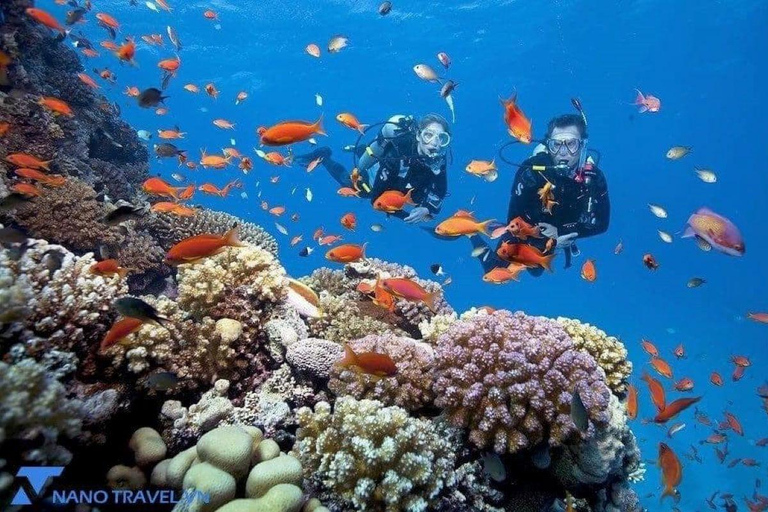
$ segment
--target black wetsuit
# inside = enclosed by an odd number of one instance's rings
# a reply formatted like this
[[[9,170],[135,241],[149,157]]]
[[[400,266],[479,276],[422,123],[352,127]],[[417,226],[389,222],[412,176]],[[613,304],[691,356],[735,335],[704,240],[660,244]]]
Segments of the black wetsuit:
[[[548,169],[543,173],[533,170],[534,165],[550,166],[554,164],[550,154],[545,152],[533,156],[524,162],[517,171],[511,193],[507,222],[519,216],[532,225],[547,223],[557,227],[559,236],[577,232],[580,239],[603,233],[608,229],[610,217],[610,204],[606,180],[602,171],[595,166],[587,166],[582,175],[583,180],[579,183],[575,171]],[[547,179],[555,186],[552,190],[556,203],[551,214],[545,210],[537,193],[546,183]],[[482,263],[486,272],[498,266],[504,266],[508,264],[491,253]],[[528,238],[526,242],[542,250],[547,242],[546,238]],[[565,249],[566,267],[570,266],[571,250],[575,245]],[[472,237],[473,244],[476,248],[487,243],[479,237]],[[505,241],[519,241],[508,233],[499,241],[499,245]],[[542,269],[534,269],[533,274],[540,274]]]
[[[362,182],[371,183],[369,176],[375,175],[370,191],[360,190],[359,197],[370,198],[372,203],[386,190],[396,190],[405,193],[412,188],[411,198],[416,205],[427,208],[432,215],[439,213],[444,199],[447,194],[447,158],[443,154],[434,160],[419,155],[413,121],[404,121],[396,130],[396,136],[386,139],[379,133],[377,140],[383,147],[383,151],[374,164],[366,171],[361,172]],[[344,165],[331,159],[331,150],[327,147],[321,147],[308,154],[297,156],[300,161],[307,162],[319,157],[323,158],[322,164],[333,178],[342,186],[351,188],[350,172]],[[409,212],[401,211],[390,214],[400,218],[408,216]],[[435,175],[428,162],[432,162],[439,171]],[[365,151],[366,146],[360,145],[357,149],[359,154]]]

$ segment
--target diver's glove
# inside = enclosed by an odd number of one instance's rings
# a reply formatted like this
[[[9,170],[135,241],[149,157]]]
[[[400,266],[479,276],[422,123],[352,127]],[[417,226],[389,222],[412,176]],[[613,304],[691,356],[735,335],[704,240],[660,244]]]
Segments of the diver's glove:
[[[546,223],[538,223],[537,225],[540,229],[540,234],[547,238],[553,238],[558,239],[558,229],[554,225]]]
[[[429,209],[425,207],[420,206],[412,209],[407,217],[404,218],[404,221],[408,223],[416,223],[425,221],[431,218],[431,215]]]
[[[575,233],[571,233],[557,237],[556,242],[556,248],[561,249],[565,249],[571,247],[575,242],[578,237],[578,233],[574,232]]]

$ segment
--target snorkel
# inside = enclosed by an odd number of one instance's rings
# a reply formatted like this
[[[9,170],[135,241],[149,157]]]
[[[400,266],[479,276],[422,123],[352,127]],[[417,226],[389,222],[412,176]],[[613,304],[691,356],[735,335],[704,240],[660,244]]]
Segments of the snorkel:
[[[582,139],[581,152],[576,173],[575,180],[580,183],[585,182],[585,177],[584,172],[588,154],[588,138],[586,137]],[[587,119],[583,108],[579,98],[575,97],[571,99],[572,104],[577,110],[583,119],[585,127],[588,127]]]

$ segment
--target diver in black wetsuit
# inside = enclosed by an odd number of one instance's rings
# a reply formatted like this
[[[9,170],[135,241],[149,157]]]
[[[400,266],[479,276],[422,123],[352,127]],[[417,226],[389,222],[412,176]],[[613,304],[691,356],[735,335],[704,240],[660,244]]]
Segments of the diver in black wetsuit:
[[[529,238],[524,242],[535,246],[543,251],[548,239],[556,239],[555,249],[565,253],[566,268],[570,266],[572,256],[578,256],[579,252],[575,244],[576,240],[600,234],[607,230],[610,217],[610,203],[605,175],[586,155],[587,126],[583,116],[569,114],[557,117],[550,121],[544,143],[539,145],[533,155],[518,167],[511,193],[507,222],[521,216],[529,224],[539,227],[543,238]],[[548,212],[539,196],[539,192],[548,182],[552,183],[555,203]],[[485,272],[509,264],[492,253],[482,263]],[[475,247],[487,246],[486,241],[475,235],[471,240]],[[506,233],[500,241],[518,241],[510,233]],[[544,269],[528,269],[532,275],[540,275]]]
[[[447,159],[446,150],[450,142],[450,126],[444,118],[436,114],[428,114],[417,121],[410,116],[397,115],[384,122],[375,140],[367,147],[352,147],[360,156],[357,166],[361,179],[357,186],[360,197],[370,198],[372,204],[384,191],[397,190],[404,193],[413,188],[411,196],[416,205],[409,212],[399,211],[392,214],[410,223],[426,221],[439,212],[447,192]],[[331,159],[331,150],[327,146],[295,158],[305,163],[322,156],[322,164],[339,184],[346,187],[352,187],[351,174],[343,165]]]

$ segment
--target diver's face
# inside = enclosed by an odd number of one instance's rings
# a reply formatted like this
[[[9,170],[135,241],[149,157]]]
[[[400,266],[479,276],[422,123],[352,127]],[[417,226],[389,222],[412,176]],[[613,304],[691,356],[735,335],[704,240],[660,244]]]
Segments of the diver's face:
[[[581,146],[579,142],[578,149],[573,154],[568,150],[569,143],[573,149],[575,140],[580,142],[581,138],[579,130],[576,126],[568,126],[561,128],[554,128],[550,137],[551,140],[563,142],[554,153],[549,147],[549,149],[554,161],[558,163],[564,160],[569,167],[575,166],[579,161],[581,150]]]
[[[441,154],[443,149],[441,146],[441,142],[448,136],[441,124],[434,122],[428,125],[419,132],[417,136],[417,149],[419,154],[433,158]]]

